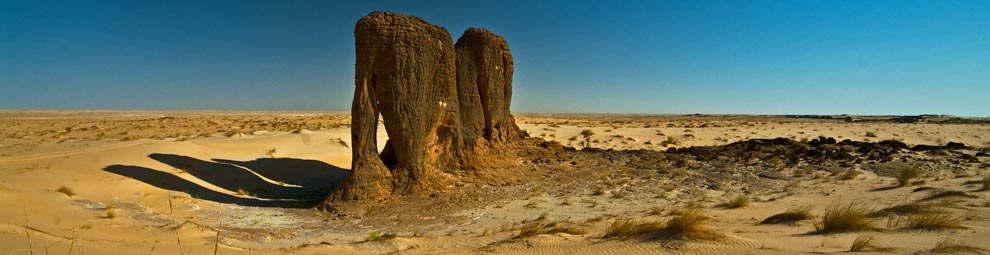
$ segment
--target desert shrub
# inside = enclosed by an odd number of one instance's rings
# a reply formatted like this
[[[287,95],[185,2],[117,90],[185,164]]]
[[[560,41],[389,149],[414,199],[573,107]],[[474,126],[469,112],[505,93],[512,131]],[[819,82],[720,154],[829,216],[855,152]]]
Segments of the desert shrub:
[[[586,141],[585,146],[586,147],[590,147],[591,140],[590,142],[591,137],[595,134],[595,133],[589,129],[586,129],[581,131],[580,135],[584,137]]]
[[[916,168],[911,167],[907,167],[900,170],[899,170],[895,177],[897,179],[899,187],[904,187],[910,185],[910,180],[914,178],[918,177],[919,174]]]
[[[776,214],[769,217],[760,222],[760,224],[792,224],[800,221],[812,219],[814,217],[810,214],[811,206],[806,206],[804,207],[792,208],[785,211],[785,212]]]
[[[738,195],[729,200],[724,206],[728,208],[738,208],[745,207],[749,204],[750,200],[749,198],[743,195]]]
[[[827,233],[866,230],[873,229],[867,216],[869,212],[868,210],[854,202],[843,205],[833,204],[827,207],[820,220],[814,224],[817,233]]]
[[[76,193],[70,188],[66,186],[61,186],[55,190],[57,191],[55,192],[59,192],[64,194],[68,196],[69,197],[73,197]]]
[[[876,133],[869,131],[867,131],[865,135],[867,137],[877,137]]]

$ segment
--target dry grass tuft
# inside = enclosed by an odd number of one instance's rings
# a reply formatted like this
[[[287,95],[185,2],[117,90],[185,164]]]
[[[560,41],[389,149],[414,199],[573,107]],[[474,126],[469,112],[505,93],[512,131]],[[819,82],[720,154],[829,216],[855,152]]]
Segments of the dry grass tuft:
[[[840,177],[841,180],[852,180],[856,178],[856,177],[860,175],[860,172],[856,170],[852,169],[848,169],[843,172]]]
[[[974,246],[969,242],[960,241],[948,238],[942,241],[941,241],[934,246],[930,251],[935,254],[943,254],[966,253],[971,253],[982,254],[987,250],[982,248]]]
[[[939,213],[919,214],[910,216],[907,221],[904,229],[915,230],[921,230],[936,231],[948,229],[964,229],[968,228],[960,224],[961,218],[954,216],[947,212],[941,212]]]
[[[867,250],[886,252],[894,250],[888,247],[880,247],[873,242],[877,239],[870,235],[860,235],[855,238],[850,248],[850,252],[869,251]]]
[[[55,192],[59,192],[64,194],[68,196],[68,197],[72,197],[77,194],[72,190],[72,189],[66,186],[61,186],[55,190],[57,191]]]
[[[549,234],[564,233],[572,235],[582,235],[588,233],[581,229],[558,222],[545,223],[540,221],[536,221],[527,224],[520,228],[520,232],[511,239],[520,239],[545,234]]]
[[[787,211],[773,215],[760,222],[760,224],[794,224],[800,221],[812,219],[813,217],[810,213],[811,207],[809,206],[802,207],[789,209]]]
[[[833,204],[827,207],[820,220],[814,224],[817,233],[827,233],[853,231],[866,230],[874,229],[871,225],[869,218],[867,216],[870,211],[854,202],[852,202],[844,205]]]
[[[740,208],[745,207],[749,205],[750,199],[747,197],[743,195],[739,195],[734,197],[727,202],[723,206],[727,208]]]
[[[696,209],[689,209],[683,211],[666,222],[653,221],[639,222],[627,219],[620,219],[611,224],[607,229],[604,238],[635,238],[658,239],[674,239],[691,240],[695,239],[712,240],[717,239],[722,237],[722,235],[708,228],[705,223],[709,218]]]
[[[919,176],[918,169],[911,167],[908,167],[900,169],[895,177],[898,182],[898,186],[903,187],[910,185],[910,180]]]
[[[251,196],[250,193],[245,190],[241,188],[238,188],[236,192],[237,192],[238,195],[245,196]]]
[[[629,219],[619,219],[609,225],[603,238],[618,238],[641,237],[653,234],[660,231],[663,227],[663,223],[658,221],[637,222]]]
[[[979,190],[977,191],[986,191],[990,190],[990,174],[987,175],[981,178],[980,182],[981,186]]]
[[[871,212],[868,216],[873,217],[881,217],[894,215],[898,215],[902,216],[906,215],[915,214],[934,213],[939,211],[936,204],[930,203],[908,202],[881,209],[876,211]]]
[[[375,232],[369,232],[368,235],[365,240],[366,242],[381,241],[392,239],[396,237],[396,235],[391,233],[379,234],[381,233]]]
[[[116,218],[117,214],[116,213],[116,208],[115,208],[112,206],[108,206],[104,212],[103,218],[112,219]]]
[[[939,199],[944,198],[955,197],[976,198],[976,196],[968,194],[962,191],[946,190],[938,191],[933,192],[929,195],[921,199],[921,201],[927,201]]]

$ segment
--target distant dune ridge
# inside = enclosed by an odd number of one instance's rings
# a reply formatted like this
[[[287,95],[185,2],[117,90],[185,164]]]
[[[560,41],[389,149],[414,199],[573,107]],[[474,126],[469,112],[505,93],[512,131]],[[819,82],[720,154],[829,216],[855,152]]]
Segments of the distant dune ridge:
[[[446,28],[432,25],[420,18],[385,12],[374,12],[358,20],[355,29],[356,48],[355,93],[352,109],[352,138],[354,142],[352,172],[343,185],[327,198],[324,207],[332,209],[334,202],[361,200],[384,200],[395,194],[427,194],[441,190],[456,180],[451,172],[463,170],[484,171],[490,166],[500,164],[492,160],[505,144],[521,137],[519,129],[509,113],[513,67],[512,57],[507,44],[503,38],[484,29],[472,28],[466,30],[455,46]],[[382,117],[389,139],[379,155],[376,137],[379,113]]]

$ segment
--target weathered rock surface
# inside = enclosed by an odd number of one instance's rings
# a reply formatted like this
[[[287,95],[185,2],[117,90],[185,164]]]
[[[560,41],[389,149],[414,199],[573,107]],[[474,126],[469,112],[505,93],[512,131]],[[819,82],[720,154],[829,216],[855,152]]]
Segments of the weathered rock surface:
[[[472,28],[466,30],[456,44],[458,95],[461,102],[461,112],[462,122],[466,134],[472,134],[494,143],[502,143],[517,136],[519,132],[509,112],[512,90],[513,60],[507,44],[503,38],[484,29]]]
[[[342,185],[325,200],[324,207],[331,207],[334,203],[358,200],[384,200],[395,194],[427,194],[444,189],[466,173],[479,172],[506,160],[497,156],[504,153],[503,146],[522,135],[509,112],[511,94],[512,58],[505,40],[484,29],[469,28],[455,46],[448,32],[442,27],[432,25],[417,17],[374,11],[358,21],[355,28],[356,63],[355,70],[355,91],[352,109],[352,172]],[[377,148],[376,132],[379,113],[390,138],[379,155]]]

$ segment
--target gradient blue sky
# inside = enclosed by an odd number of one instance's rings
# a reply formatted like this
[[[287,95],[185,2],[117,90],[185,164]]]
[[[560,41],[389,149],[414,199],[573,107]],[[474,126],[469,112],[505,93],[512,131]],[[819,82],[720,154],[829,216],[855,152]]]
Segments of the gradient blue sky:
[[[351,1],[0,1],[0,108],[304,110],[349,110],[353,89],[353,22],[372,11],[382,10],[417,16],[449,29],[455,41],[467,27],[485,27],[507,39],[515,59],[513,112],[541,112],[812,114],[947,114],[990,117],[990,1],[694,1]]]

